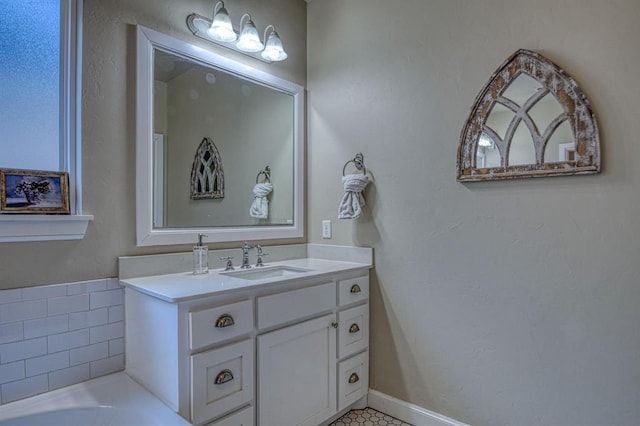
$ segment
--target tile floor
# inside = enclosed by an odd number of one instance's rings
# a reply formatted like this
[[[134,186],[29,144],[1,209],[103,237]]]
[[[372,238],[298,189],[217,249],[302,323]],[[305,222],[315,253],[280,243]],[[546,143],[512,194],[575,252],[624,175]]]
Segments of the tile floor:
[[[358,426],[362,425],[367,426],[413,426],[390,416],[370,408],[366,408],[363,410],[352,410],[339,419],[329,425],[330,426]]]

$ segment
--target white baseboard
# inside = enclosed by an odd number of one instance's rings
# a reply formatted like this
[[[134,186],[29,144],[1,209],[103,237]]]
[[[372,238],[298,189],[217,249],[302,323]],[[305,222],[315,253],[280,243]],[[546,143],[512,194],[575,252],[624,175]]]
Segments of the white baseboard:
[[[368,405],[372,408],[416,426],[470,426],[468,425],[410,403],[403,401],[380,392],[370,389],[368,395]]]

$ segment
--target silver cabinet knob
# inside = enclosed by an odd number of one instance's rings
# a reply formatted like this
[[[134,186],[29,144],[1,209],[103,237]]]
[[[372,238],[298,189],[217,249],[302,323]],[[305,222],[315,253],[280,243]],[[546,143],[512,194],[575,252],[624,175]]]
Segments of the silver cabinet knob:
[[[349,329],[349,333],[356,333],[360,331],[359,325],[355,323],[351,325]]]
[[[354,294],[356,293],[360,293],[362,291],[359,285],[357,284],[353,284],[350,290],[350,293]]]
[[[336,322],[332,322],[331,325],[332,327],[337,329],[338,327],[338,323]]]
[[[356,373],[352,373],[349,378],[348,381],[349,384],[353,384],[359,381],[360,380],[358,375]]]

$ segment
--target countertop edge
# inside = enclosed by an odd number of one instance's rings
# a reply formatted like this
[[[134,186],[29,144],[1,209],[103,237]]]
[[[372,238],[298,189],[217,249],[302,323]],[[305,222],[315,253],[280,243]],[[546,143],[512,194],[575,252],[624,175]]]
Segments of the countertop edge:
[[[175,304],[208,297],[226,295],[237,292],[263,288],[268,286],[281,284],[299,280],[317,279],[327,276],[361,270],[366,271],[373,268],[373,263],[363,263],[311,258],[305,258],[269,263],[268,266],[279,266],[283,265],[300,266],[333,266],[330,268],[319,271],[315,270],[309,273],[253,281],[235,277],[230,277],[219,274],[223,269],[210,270],[209,276],[213,276],[214,287],[221,278],[227,279],[231,278],[239,286],[207,291],[185,290],[185,296],[172,296],[158,288],[153,290],[154,283],[149,282],[156,278],[160,281],[165,281],[173,277],[184,280],[186,275],[202,281],[204,275],[195,276],[187,273],[164,274],[133,278],[126,278],[120,279],[120,283],[127,288],[131,289],[166,302]]]

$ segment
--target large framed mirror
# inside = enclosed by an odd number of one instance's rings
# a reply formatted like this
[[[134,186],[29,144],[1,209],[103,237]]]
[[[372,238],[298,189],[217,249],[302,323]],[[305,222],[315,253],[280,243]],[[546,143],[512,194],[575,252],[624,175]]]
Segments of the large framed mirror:
[[[304,87],[153,30],[137,26],[137,70],[136,201],[137,245],[142,246],[190,243],[197,241],[197,234],[205,233],[207,242],[216,242],[303,237]]]
[[[573,78],[558,66],[538,53],[521,49],[508,58],[491,77],[476,99],[462,131],[458,151],[457,165],[459,181],[479,181],[598,173],[600,169],[600,145],[598,127],[588,99]]]

